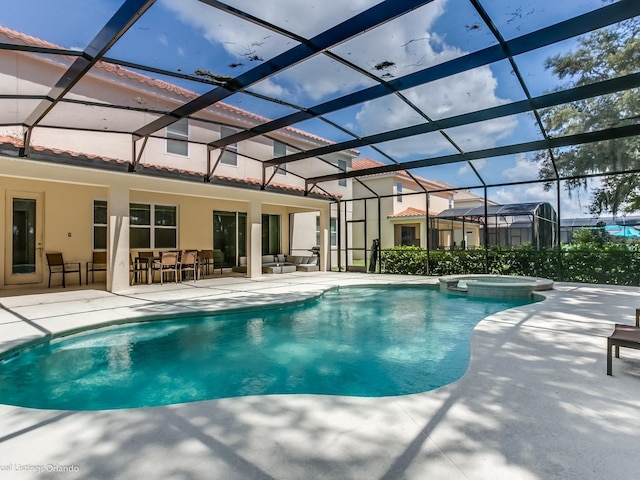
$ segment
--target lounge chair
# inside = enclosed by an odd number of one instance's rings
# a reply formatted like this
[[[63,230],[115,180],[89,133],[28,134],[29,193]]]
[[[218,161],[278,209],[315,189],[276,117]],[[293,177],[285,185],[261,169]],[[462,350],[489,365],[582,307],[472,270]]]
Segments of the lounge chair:
[[[607,339],[607,375],[612,375],[612,350],[615,346],[615,357],[619,359],[619,351],[620,347],[631,348],[640,350],[640,309],[636,309],[636,327],[622,324],[616,324],[614,331]]]
[[[81,262],[65,262],[62,253],[47,253],[46,256],[49,269],[49,276],[48,287],[51,288],[51,278],[53,274],[62,274],[62,284],[63,288],[66,288],[66,275],[70,273],[78,273],[79,279],[79,285],[81,285]]]

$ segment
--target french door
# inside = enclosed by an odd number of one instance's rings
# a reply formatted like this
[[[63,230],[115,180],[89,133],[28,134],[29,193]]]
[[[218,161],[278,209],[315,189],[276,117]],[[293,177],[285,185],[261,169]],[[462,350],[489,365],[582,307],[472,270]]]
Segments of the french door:
[[[5,252],[5,284],[29,284],[42,282],[43,264],[43,193],[23,192],[17,192],[7,191],[6,210],[7,226],[5,234],[7,248]]]

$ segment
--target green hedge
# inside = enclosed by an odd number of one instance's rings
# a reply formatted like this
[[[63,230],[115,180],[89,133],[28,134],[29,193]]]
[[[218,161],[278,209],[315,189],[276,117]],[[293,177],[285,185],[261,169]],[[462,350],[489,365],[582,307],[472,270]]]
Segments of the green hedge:
[[[526,246],[514,248],[506,247],[490,247],[487,252],[483,249],[463,250],[439,250],[430,252],[428,262],[426,251],[418,247],[398,247],[382,251],[380,258],[381,273],[427,275],[439,275],[484,273],[508,275],[521,275],[548,278],[558,281],[623,285],[640,285],[640,252],[637,244],[627,244],[609,243],[602,245],[593,244],[563,245],[561,249],[553,248],[539,250]]]

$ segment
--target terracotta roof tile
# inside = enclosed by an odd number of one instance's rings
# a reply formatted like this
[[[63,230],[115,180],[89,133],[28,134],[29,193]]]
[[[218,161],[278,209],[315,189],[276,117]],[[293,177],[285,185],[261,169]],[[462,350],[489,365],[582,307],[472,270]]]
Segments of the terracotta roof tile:
[[[408,208],[398,213],[386,216],[389,218],[394,218],[411,217],[415,217],[419,216],[423,217],[426,215],[426,211],[412,207],[408,207]],[[436,212],[429,211],[429,216],[435,216]]]
[[[161,89],[184,97],[191,100],[200,96],[194,92],[164,81],[158,80],[111,63],[100,61],[95,66],[111,74],[117,75],[128,79],[137,81],[145,85]],[[47,41],[16,31],[0,25],[0,34],[11,40],[27,45],[37,46],[47,48],[62,49],[63,47]],[[260,123],[268,122],[270,119],[227,104],[223,102],[218,102],[212,107],[228,111],[238,115],[243,116]],[[309,138],[318,142],[328,144],[336,143],[310,133],[288,126],[283,129],[297,135]],[[359,152],[355,150],[349,150],[353,154],[358,156]]]
[[[359,158],[352,161],[352,170],[362,170],[387,165],[379,161],[369,158]],[[440,181],[430,180],[414,175],[413,175],[417,180],[429,184],[438,188],[453,188],[453,186]],[[394,173],[407,178],[413,181],[413,180],[406,170],[399,170]],[[381,175],[379,174],[373,174],[368,176]]]
[[[44,155],[51,154],[62,157],[69,157],[80,160],[86,159],[99,161],[105,164],[126,165],[128,161],[120,159],[64,150],[36,145],[31,145],[32,150]],[[204,172],[141,163],[140,168],[150,172],[164,173],[176,175],[195,177],[201,179],[203,178]],[[261,186],[261,181],[253,178],[239,178],[220,176],[214,175],[214,182],[217,180],[243,185]],[[298,193],[304,193],[304,188],[294,186],[280,183],[271,183],[268,188],[278,191],[286,191]],[[0,144],[11,145],[17,149],[23,147],[23,140],[8,136],[0,135]],[[328,194],[319,189],[313,189],[313,194],[328,198],[341,198],[342,194]]]

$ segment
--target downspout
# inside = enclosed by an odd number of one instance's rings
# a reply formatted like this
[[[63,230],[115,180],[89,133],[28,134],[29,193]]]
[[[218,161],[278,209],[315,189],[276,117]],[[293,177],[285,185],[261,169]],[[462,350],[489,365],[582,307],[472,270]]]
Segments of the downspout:
[[[430,276],[430,233],[431,229],[430,229],[429,206],[429,192],[425,190],[426,212],[426,270],[426,274]]]
[[[560,192],[561,194],[560,181],[559,177],[556,181],[557,185],[557,226],[556,238],[557,260],[557,272],[559,281],[563,281],[563,263],[561,243],[561,229],[560,225],[561,211]]]
[[[485,274],[489,274],[489,248],[488,241],[489,237],[488,232],[488,216],[487,193],[487,189],[486,185],[483,189],[484,193],[484,226],[485,226],[484,230],[485,258]]]
[[[381,216],[381,202],[379,197],[377,198],[378,214],[378,250],[377,254],[378,264],[378,273],[382,273],[381,263],[381,235],[382,231]],[[365,224],[366,226],[366,221]]]

